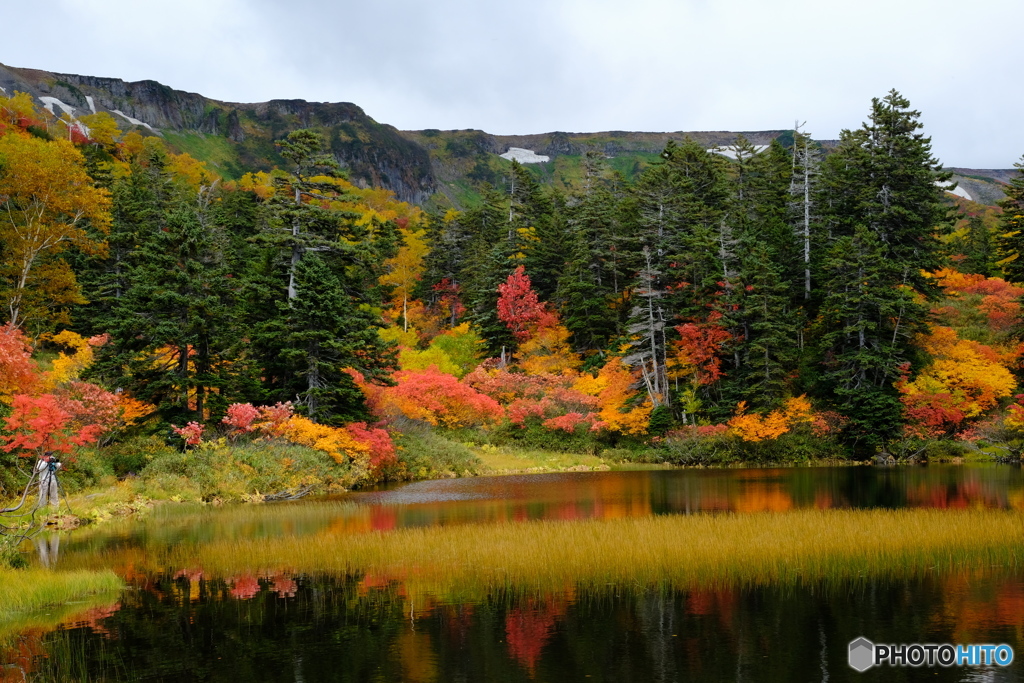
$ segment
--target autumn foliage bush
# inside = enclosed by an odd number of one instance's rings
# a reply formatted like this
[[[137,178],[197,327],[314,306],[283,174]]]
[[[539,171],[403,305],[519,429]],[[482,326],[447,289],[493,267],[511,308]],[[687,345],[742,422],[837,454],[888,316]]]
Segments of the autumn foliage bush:
[[[809,400],[801,396],[787,399],[780,408],[764,414],[747,412],[746,404],[742,402],[737,406],[736,414],[724,424],[690,425],[668,432],[662,444],[668,460],[677,464],[692,465],[725,464],[738,461],[801,462],[816,458],[844,458],[848,455],[836,440],[845,422],[842,417],[832,411],[814,411]]]
[[[247,403],[237,403],[229,406],[221,423],[228,427],[228,436],[234,440],[241,436],[258,434],[267,439],[279,439],[326,453],[338,464],[349,465],[363,476],[373,479],[385,468],[393,466],[397,463],[396,449],[389,433],[384,429],[359,422],[340,427],[317,424],[308,418],[295,414],[291,403],[278,403],[273,406],[263,406],[257,407]]]
[[[434,366],[423,371],[401,371],[393,375],[397,385],[380,389],[375,407],[382,418],[394,419],[400,416],[450,428],[473,426],[491,426],[503,418],[504,411],[497,401],[473,387],[470,382],[461,382],[452,375],[441,372]]]

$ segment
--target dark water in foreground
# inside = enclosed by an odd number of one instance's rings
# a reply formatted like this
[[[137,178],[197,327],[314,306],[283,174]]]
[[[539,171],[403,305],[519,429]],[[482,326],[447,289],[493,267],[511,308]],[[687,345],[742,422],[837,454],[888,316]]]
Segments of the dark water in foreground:
[[[847,643],[861,635],[877,643],[1007,643],[1024,658],[1024,574],[1003,567],[976,573],[952,572],[903,581],[864,580],[842,584],[679,591],[612,585],[600,591],[580,591],[571,586],[553,594],[524,594],[514,586],[465,600],[430,594],[411,577],[292,575],[267,571],[215,578],[197,571],[142,576],[120,566],[133,585],[116,604],[80,615],[56,631],[25,632],[18,647],[0,655],[37,680],[271,681],[1024,681],[1024,659],[1005,668],[881,668],[858,674],[847,665]],[[856,468],[612,472],[471,479],[421,483],[329,501],[161,515],[145,525],[61,544],[62,559],[103,548],[140,553],[170,542],[335,532],[358,534],[400,527],[536,519],[581,519],[713,511],[738,513],[806,507],[976,507],[1024,509],[1024,478],[1019,467],[931,467],[894,469]],[[10,666],[0,680],[21,680]]]

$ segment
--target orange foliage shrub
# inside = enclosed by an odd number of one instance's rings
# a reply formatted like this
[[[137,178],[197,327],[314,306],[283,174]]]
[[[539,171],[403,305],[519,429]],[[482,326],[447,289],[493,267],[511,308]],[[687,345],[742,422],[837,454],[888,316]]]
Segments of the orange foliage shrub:
[[[285,425],[292,416],[294,412],[291,401],[283,403],[279,402],[272,406],[261,406],[258,408],[259,414],[259,422],[255,423],[254,427],[271,436],[283,436],[285,429]]]
[[[525,428],[528,419],[540,420],[546,428],[573,431],[577,425],[586,422],[591,430],[602,429],[605,425],[596,413],[599,403],[596,392],[581,391],[576,385],[582,378],[574,372],[529,374],[511,372],[504,368],[495,366],[495,360],[483,362],[462,381],[484,394],[505,405],[506,414],[512,424]],[[571,428],[567,428],[573,419],[570,415],[581,415]]]
[[[1024,394],[1019,394],[1014,397],[1016,401],[1008,406],[1007,413],[1004,422],[1005,426],[1018,431],[1024,431],[1024,407],[1021,403],[1024,399]]]
[[[595,381],[591,386],[597,388],[599,416],[606,429],[624,434],[633,434],[637,435],[646,433],[652,409],[649,399],[644,399],[638,404],[636,400],[638,393],[631,388],[636,382],[636,371],[632,371],[622,364],[621,358],[612,358],[599,372]]]
[[[487,426],[499,421],[504,415],[504,410],[494,399],[476,390],[469,384],[459,382],[454,376],[439,372],[435,366],[423,371],[402,371],[394,374],[397,386],[380,388],[377,408],[381,416],[390,419],[401,416],[424,421],[436,426],[440,424],[450,428],[465,426]]]
[[[135,398],[127,394],[121,394],[117,396],[118,402],[120,426],[125,427],[133,426],[156,412],[155,406]]]
[[[745,441],[753,442],[774,439],[788,432],[796,425],[802,423],[813,423],[813,414],[810,403],[804,396],[786,399],[782,409],[772,411],[766,415],[750,414],[746,413],[746,402],[742,401],[738,404],[736,415],[727,422],[729,433]]]
[[[1021,322],[1021,307],[1019,300],[1024,294],[1024,288],[1011,284],[1000,278],[990,278],[977,274],[965,274],[952,269],[942,269],[930,275],[936,280],[947,296],[952,299],[963,299],[975,305],[968,308],[970,312],[976,310],[984,314],[989,330],[994,333],[1007,333]],[[954,325],[963,325],[967,322],[960,319],[965,315],[954,306],[947,305],[935,308],[934,312]]]
[[[369,427],[363,422],[357,422],[346,425],[345,429],[358,442],[368,447],[370,456],[369,464],[372,469],[376,470],[382,467],[397,464],[397,455],[395,446],[389,433],[381,428]]]
[[[344,428],[337,428],[318,424],[303,416],[293,415],[281,426],[282,436],[291,442],[325,452],[341,465],[350,462],[368,462],[370,457],[370,446],[358,440]]]

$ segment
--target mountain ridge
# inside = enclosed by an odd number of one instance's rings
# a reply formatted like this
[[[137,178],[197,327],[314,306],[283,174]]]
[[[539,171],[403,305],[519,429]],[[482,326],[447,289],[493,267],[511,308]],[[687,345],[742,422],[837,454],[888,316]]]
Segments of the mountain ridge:
[[[273,142],[300,128],[316,128],[323,133],[331,152],[357,185],[387,188],[401,200],[420,205],[463,208],[477,200],[483,182],[501,186],[508,162],[498,156],[513,148],[527,149],[551,159],[544,167],[531,169],[541,182],[570,187],[583,154],[590,148],[604,153],[612,167],[631,178],[656,159],[668,141],[689,137],[710,148],[730,146],[740,134],[757,146],[792,139],[792,130],[639,132],[635,131],[566,132],[507,135],[491,134],[479,129],[404,131],[374,120],[358,105],[348,102],[310,102],[299,99],[277,99],[255,103],[226,102],[167,86],[152,79],[128,82],[117,78],[62,73],[0,64],[0,88],[10,96],[19,91],[50,100],[49,108],[72,108],[77,115],[103,110],[113,114],[123,128],[163,136],[172,148],[192,154],[226,177],[235,178],[249,170],[267,170],[285,164]],[[1015,171],[1011,169],[975,169],[952,167],[955,182],[976,201],[991,205],[1003,196],[1001,188]],[[836,140],[819,140],[823,147],[834,147]]]

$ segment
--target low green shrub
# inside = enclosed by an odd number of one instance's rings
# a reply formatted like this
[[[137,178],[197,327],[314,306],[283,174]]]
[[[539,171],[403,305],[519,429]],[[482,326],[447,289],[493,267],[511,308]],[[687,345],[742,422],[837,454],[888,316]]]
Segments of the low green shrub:
[[[476,474],[481,464],[479,459],[465,443],[453,439],[427,428],[413,428],[401,433],[397,440],[400,471],[385,473],[389,479],[414,478],[430,478],[452,473],[461,476]]]
[[[507,422],[491,431],[490,444],[498,446],[512,446],[569,453],[589,454],[594,455],[614,443],[610,437],[601,437],[596,433],[590,432],[585,424],[578,425],[574,431],[569,432],[559,429],[549,429],[544,427],[539,419],[531,418],[522,426]]]
[[[109,445],[102,450],[102,454],[109,464],[116,476],[121,477],[131,474],[140,474],[150,463],[159,458],[177,452],[177,449],[167,444],[164,439],[158,436],[138,436]]]
[[[24,555],[19,551],[20,539],[10,536],[0,534],[0,569],[22,569],[28,567],[28,562]]]
[[[159,454],[142,472],[143,481],[156,483],[166,491],[179,485],[179,479],[184,478],[189,484],[187,491],[197,491],[201,500],[238,500],[258,494],[271,494],[308,487],[324,492],[351,487],[355,482],[347,467],[339,465],[326,453],[299,445],[263,441],[232,447],[222,441],[206,442],[199,448],[182,452],[174,450]]]
[[[665,461],[679,465],[700,465],[704,466],[736,464],[741,462],[756,463],[780,463],[795,464],[824,459],[848,459],[849,453],[838,441],[795,429],[776,438],[759,441],[746,441],[731,435],[687,436],[667,437],[660,446],[665,453]]]

